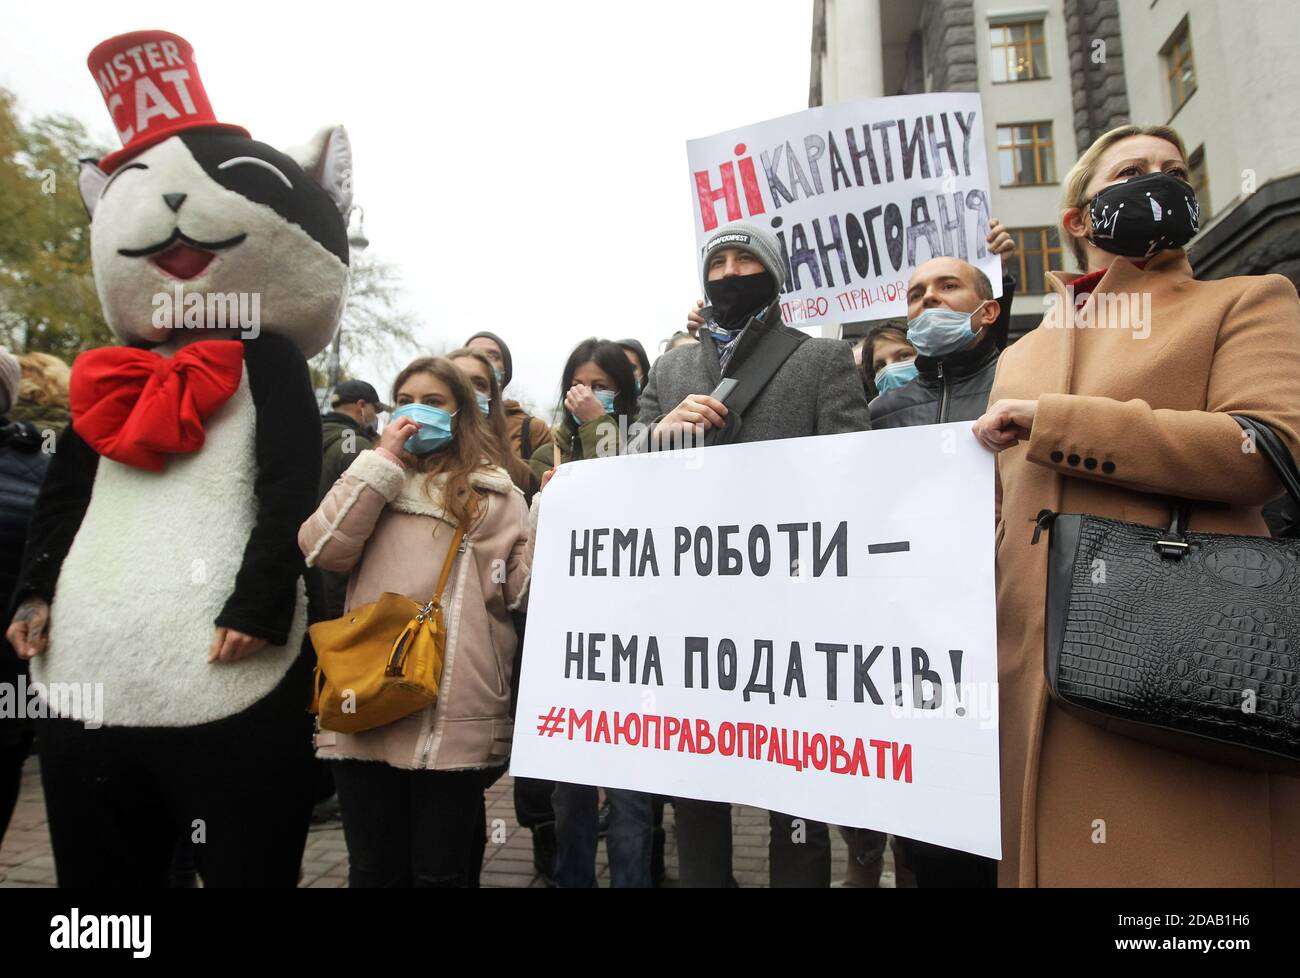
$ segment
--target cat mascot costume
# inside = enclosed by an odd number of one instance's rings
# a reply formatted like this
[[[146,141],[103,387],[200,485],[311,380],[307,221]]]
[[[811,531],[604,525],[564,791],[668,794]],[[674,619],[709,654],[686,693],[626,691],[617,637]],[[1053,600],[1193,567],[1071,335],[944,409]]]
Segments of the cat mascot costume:
[[[80,185],[89,214],[94,274],[106,321],[125,345],[84,352],[74,363],[71,387],[72,425],[58,442],[29,536],[14,623],[36,641],[31,680],[48,706],[38,725],[42,777],[59,881],[63,886],[162,886],[177,849],[192,845],[196,867],[207,886],[293,886],[297,882],[312,802],[311,719],[307,712],[311,664],[304,655],[305,603],[297,529],[315,509],[322,431],[305,360],[331,342],[349,286],[346,216],[351,206],[351,157],[343,128],[325,128],[300,152],[285,154],[215,119],[187,42],[173,34],[149,30],[113,38],[93,50],[88,63],[125,145],[96,164],[83,164]]]

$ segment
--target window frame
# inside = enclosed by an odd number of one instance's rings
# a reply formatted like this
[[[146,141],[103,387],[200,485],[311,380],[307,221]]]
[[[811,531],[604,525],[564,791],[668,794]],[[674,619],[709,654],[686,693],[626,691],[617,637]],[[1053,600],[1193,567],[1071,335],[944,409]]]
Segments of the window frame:
[[[1048,80],[1052,77],[1048,57],[1046,38],[1046,15],[1042,13],[1028,13],[1019,15],[990,18],[988,25],[989,35],[989,75],[991,84],[1017,84],[1033,81]],[[1027,51],[1029,74],[1024,77],[1010,77],[1011,53],[1022,48]],[[1025,40],[1021,42],[1011,41],[1009,33],[1005,44],[994,40],[994,31],[1022,27],[1026,30]],[[993,78],[993,66],[999,54],[1002,58],[1003,69],[1009,76],[1002,79]],[[1040,47],[1044,73],[1036,75],[1034,64],[1034,46]],[[1033,27],[1037,27],[1039,36],[1035,39],[1033,35]]]
[[[1007,228],[1016,244],[1016,251],[1015,255],[1018,290],[1018,294],[1033,295],[1046,295],[1050,290],[1046,281],[1046,274],[1050,271],[1060,272],[1065,270],[1065,249],[1061,229],[1053,225]],[[1043,287],[1040,292],[1029,289],[1029,278],[1026,262],[1027,256],[1032,255],[1042,258]],[[1026,237],[1030,235],[1037,235],[1037,249],[1031,252],[1026,246]],[[1055,234],[1056,242],[1054,247],[1050,244],[1049,236]]]
[[[1160,51],[1164,69],[1165,93],[1169,100],[1171,121],[1196,92],[1198,87],[1195,59],[1190,30],[1190,18],[1185,16],[1172,33]],[[1190,68],[1190,89],[1184,90],[1183,73],[1184,67]],[[1180,98],[1175,99],[1175,85]]]
[[[995,124],[995,133],[999,186],[1006,188],[1055,185],[1059,182],[1055,157],[1055,139],[1052,119],[1029,122],[1001,123]],[[1028,181],[1019,180],[1019,151],[1027,146],[1033,149],[1035,179]],[[1013,172],[1013,183],[1002,182],[1002,154],[1005,150],[1012,152]],[[1043,161],[1042,152],[1050,153],[1052,180],[1042,180]],[[1015,129],[1032,128],[1032,135],[1028,143],[1017,140]],[[1007,145],[1002,142],[1002,130],[1009,130],[1011,142]],[[1048,134],[1046,139],[1040,139],[1040,130],[1045,127]]]

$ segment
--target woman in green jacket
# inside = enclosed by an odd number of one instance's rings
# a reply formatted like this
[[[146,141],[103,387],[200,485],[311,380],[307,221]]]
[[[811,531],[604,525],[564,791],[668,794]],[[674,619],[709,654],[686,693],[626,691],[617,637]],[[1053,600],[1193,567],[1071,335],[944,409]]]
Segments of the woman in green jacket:
[[[620,432],[620,416],[629,425],[638,415],[635,371],[621,347],[611,341],[590,338],[577,345],[565,365],[561,387],[563,418],[555,432],[555,442],[538,448],[529,462],[540,479],[556,464],[620,454],[627,429]],[[556,784],[551,800],[555,811],[556,853],[554,880],[560,888],[589,888],[595,886],[595,863],[598,838],[598,788],[561,782]],[[611,808],[606,836],[611,887],[650,887],[653,816],[652,798],[648,793],[619,789],[604,789]]]
[[[625,419],[624,426],[633,424],[637,416],[637,397],[635,373],[622,348],[612,341],[590,338],[581,342],[570,355],[563,372],[561,405],[562,419],[555,431],[555,442],[541,445],[531,456],[530,465],[540,480],[554,465],[571,461],[621,454],[625,448],[624,441],[628,436],[626,426],[620,431],[620,417]]]

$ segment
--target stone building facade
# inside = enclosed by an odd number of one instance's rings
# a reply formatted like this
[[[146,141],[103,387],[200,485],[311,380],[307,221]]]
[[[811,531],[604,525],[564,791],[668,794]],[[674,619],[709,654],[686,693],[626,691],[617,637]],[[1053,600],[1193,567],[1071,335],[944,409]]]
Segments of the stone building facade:
[[[1184,136],[1205,219],[1201,233],[1187,249],[1198,278],[1278,272],[1300,285],[1300,112],[1300,42],[1296,42],[1294,0],[885,0],[814,0],[809,106],[863,98],[933,91],[979,91],[983,101],[994,216],[1033,239],[1051,238],[1060,214],[1061,181],[1080,154],[1099,135],[1122,123],[1169,124]],[[999,163],[1032,131],[1035,152],[1052,157],[1046,171],[1033,180],[1007,179]],[[1043,295],[1023,285],[1013,307],[1013,339],[1041,320]],[[1067,248],[1041,260],[1052,267],[1074,268]],[[844,336],[860,332],[864,324],[846,324]],[[1008,37],[1020,36],[1019,46],[1008,54]]]

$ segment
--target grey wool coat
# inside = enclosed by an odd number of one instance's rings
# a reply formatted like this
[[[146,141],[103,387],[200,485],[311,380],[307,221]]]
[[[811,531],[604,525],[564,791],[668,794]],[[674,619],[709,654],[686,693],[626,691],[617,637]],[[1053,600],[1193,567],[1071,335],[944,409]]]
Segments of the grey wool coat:
[[[870,422],[865,392],[847,341],[810,337],[795,350],[744,413],[738,443],[869,430]],[[655,424],[691,394],[710,394],[723,377],[715,342],[705,335],[699,343],[680,346],[661,355],[653,364],[640,401],[640,422],[648,427]],[[746,360],[767,330],[795,330],[782,324],[778,307],[764,320],[752,319],[738,340],[724,376],[732,376],[743,370]]]

